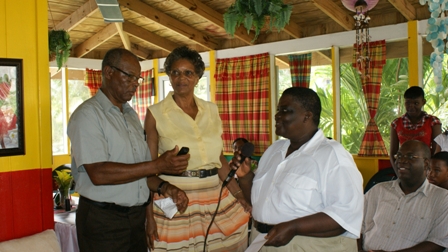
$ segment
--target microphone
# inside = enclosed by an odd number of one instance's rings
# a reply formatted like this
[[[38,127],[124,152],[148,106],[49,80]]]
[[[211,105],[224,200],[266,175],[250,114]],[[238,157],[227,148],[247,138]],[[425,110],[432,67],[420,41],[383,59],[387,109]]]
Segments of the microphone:
[[[252,156],[252,155],[254,151],[254,146],[252,143],[248,142],[247,142],[242,146],[241,151],[241,161],[239,162],[244,162],[244,160],[248,157]],[[236,169],[231,169],[227,177],[223,182],[223,186],[227,185],[227,184],[234,176],[236,172]]]

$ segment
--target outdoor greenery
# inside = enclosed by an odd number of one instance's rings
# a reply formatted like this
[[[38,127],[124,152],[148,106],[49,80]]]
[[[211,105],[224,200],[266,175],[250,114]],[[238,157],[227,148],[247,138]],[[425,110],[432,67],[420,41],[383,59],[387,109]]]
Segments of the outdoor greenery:
[[[227,33],[233,36],[236,30],[242,23],[249,33],[252,28],[255,32],[254,40],[256,40],[261,31],[266,25],[267,22],[269,22],[268,30],[271,31],[274,27],[277,31],[281,31],[289,22],[292,10],[292,5],[284,4],[282,0],[236,0],[227,10],[223,17],[224,19],[224,27]]]
[[[340,65],[341,81],[341,141],[344,147],[352,154],[358,154],[366,126],[369,120],[369,115],[360,83],[359,76],[349,63]],[[385,143],[385,147],[389,150],[390,136],[390,123],[396,118],[405,113],[403,94],[408,87],[408,58],[388,59],[383,69],[382,84],[380,95],[379,105],[375,119],[382,136]],[[333,136],[333,122],[333,97],[331,81],[331,66],[326,66],[312,67],[310,87],[317,92],[322,102],[322,110],[320,127],[324,132],[326,136]],[[436,92],[436,85],[433,80],[433,75],[432,68],[429,63],[429,57],[424,57],[423,70],[424,74],[423,85],[427,102],[423,109],[428,113],[439,117],[443,125],[448,124],[448,119],[445,112],[448,111],[448,92],[446,80],[446,70],[443,71],[443,92]],[[291,86],[289,69],[279,71],[279,98],[284,89]],[[444,68],[446,69],[446,61]]]

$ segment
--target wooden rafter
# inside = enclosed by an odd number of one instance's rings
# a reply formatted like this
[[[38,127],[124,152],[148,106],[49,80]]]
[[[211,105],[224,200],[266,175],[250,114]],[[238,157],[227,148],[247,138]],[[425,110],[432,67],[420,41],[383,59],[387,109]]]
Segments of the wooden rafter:
[[[109,24],[109,25],[79,45],[74,49],[74,56],[77,57],[81,57],[88,53],[109,39],[114,36],[118,34],[118,30],[114,24]]]
[[[342,9],[336,4],[332,1],[324,0],[311,0],[315,6],[325,13],[328,16],[340,25],[346,30],[353,30],[355,26],[353,17],[349,15]]]
[[[139,57],[143,59],[150,59],[152,52],[149,50],[138,45],[134,43],[131,43],[131,46],[130,51],[132,52]]]
[[[216,11],[205,4],[198,0],[173,0],[176,2],[187,8],[203,18],[206,19],[224,30],[224,19],[222,14]],[[246,29],[242,26],[239,26],[236,31],[234,37],[244,42],[249,45],[253,44],[254,34],[248,34]]]
[[[143,40],[156,46],[167,52],[170,52],[179,46],[179,45],[169,40],[152,33],[149,31],[134,24],[130,22],[125,22],[123,25],[123,30],[127,33],[133,36]]]
[[[288,24],[284,27],[283,31],[287,33],[294,38],[299,38],[301,37],[300,32],[301,29],[300,29],[299,25],[298,25],[292,21],[290,21],[289,24]]]
[[[127,33],[123,31],[123,26],[121,22],[118,22],[114,23],[116,27],[122,41],[124,46],[127,50],[130,50],[131,48],[131,43],[130,41]]]
[[[321,51],[317,51],[315,52],[321,56],[321,57],[326,59],[329,63],[330,65],[332,61],[331,52],[331,50],[319,50]]]
[[[179,34],[186,37],[210,50],[214,50],[218,49],[218,41],[203,33],[176,19],[175,19],[160,11],[138,0],[118,0],[121,6],[128,8],[128,9],[137,13]]]
[[[288,69],[289,67],[289,61],[288,56],[282,55],[280,55],[275,57],[275,65],[279,67],[277,68],[284,69]]]
[[[84,4],[71,14],[68,16],[55,26],[54,30],[58,30],[62,29],[68,31],[72,30],[72,29],[83,21],[88,17],[92,15],[99,10],[95,0],[90,0]]]
[[[388,0],[407,20],[408,20],[408,21],[417,19],[416,18],[416,11],[414,7],[406,0]]]

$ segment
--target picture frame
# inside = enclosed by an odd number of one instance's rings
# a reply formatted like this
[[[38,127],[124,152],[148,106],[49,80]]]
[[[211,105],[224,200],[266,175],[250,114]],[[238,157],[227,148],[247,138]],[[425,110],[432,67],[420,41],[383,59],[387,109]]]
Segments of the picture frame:
[[[25,155],[24,127],[23,104],[23,59],[4,58],[0,58],[0,157],[18,155]]]

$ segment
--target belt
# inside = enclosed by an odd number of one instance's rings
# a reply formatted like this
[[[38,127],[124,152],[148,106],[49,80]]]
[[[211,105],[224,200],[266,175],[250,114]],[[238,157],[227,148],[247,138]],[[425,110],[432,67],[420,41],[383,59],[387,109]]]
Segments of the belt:
[[[276,225],[271,225],[263,223],[253,220],[253,225],[257,230],[258,232],[263,233],[267,233]]]
[[[218,174],[218,168],[212,168],[214,169],[205,170],[207,169],[191,170],[187,170],[183,172],[180,176],[187,177],[195,177],[204,178]]]
[[[82,196],[80,196],[80,200],[84,201],[91,205],[104,209],[114,210],[115,211],[127,213],[129,211],[133,208],[138,207],[146,207],[150,202],[150,200],[149,200],[142,205],[138,206],[134,206],[130,207],[118,205],[114,203],[100,202],[92,200]]]

